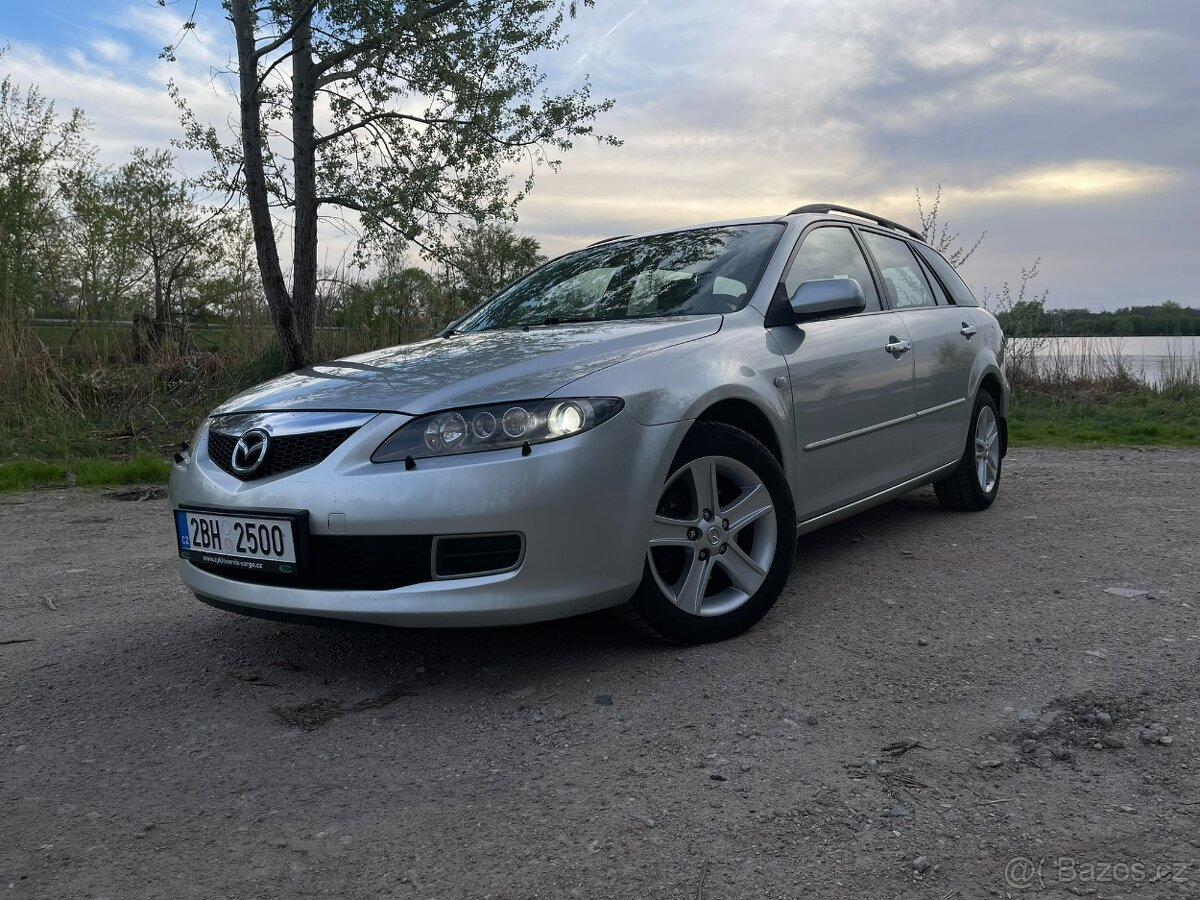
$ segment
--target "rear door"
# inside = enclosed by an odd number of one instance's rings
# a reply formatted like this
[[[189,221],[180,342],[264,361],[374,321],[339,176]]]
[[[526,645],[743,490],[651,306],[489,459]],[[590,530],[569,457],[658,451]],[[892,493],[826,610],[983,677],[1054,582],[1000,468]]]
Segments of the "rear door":
[[[913,427],[912,354],[904,349],[909,337],[900,316],[886,309],[853,229],[839,225],[821,225],[806,232],[783,279],[789,298],[804,280],[854,277],[861,285],[867,305],[864,313],[776,327],[772,330],[787,360],[793,400],[798,462],[796,501],[798,518],[802,521],[901,483],[910,477]]]
[[[906,240],[861,228],[860,233],[875,260],[891,305],[904,324],[913,344],[915,420],[911,473],[914,477],[922,475],[960,458],[972,403],[967,395],[975,353],[973,319],[952,303],[942,287],[918,258]]]

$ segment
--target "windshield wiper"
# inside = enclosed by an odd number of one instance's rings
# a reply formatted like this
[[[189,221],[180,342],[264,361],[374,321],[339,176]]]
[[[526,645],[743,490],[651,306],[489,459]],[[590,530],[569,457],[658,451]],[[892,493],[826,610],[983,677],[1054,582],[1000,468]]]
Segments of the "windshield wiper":
[[[521,322],[517,323],[515,327],[521,327],[527,329],[534,326],[550,326],[564,324],[587,323],[601,321],[606,321],[592,317],[581,317],[577,318],[565,317],[551,316],[535,321]]]

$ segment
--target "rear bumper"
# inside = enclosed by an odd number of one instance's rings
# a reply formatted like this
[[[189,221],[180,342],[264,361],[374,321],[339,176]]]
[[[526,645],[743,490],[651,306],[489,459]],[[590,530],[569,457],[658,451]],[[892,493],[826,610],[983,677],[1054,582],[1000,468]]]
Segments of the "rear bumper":
[[[514,449],[422,461],[410,472],[402,464],[372,464],[369,455],[406,417],[380,414],[317,466],[257,481],[241,482],[215,466],[201,450],[187,467],[176,467],[171,480],[170,504],[245,510],[307,509],[312,534],[381,535],[440,535],[519,532],[525,536],[525,554],[518,569],[494,575],[426,581],[389,590],[318,590],[243,582],[207,571],[180,560],[180,573],[189,590],[214,605],[255,615],[298,617],[417,627],[437,627],[517,624],[569,616],[623,603],[633,593],[642,576],[652,505],[663,482],[679,425],[642,426],[625,413],[578,437],[533,447],[529,457]]]

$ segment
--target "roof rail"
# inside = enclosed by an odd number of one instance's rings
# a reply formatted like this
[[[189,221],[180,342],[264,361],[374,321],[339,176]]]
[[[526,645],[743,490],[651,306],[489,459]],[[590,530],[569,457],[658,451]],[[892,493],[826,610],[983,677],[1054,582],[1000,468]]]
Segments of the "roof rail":
[[[827,203],[815,203],[798,207],[792,210],[788,215],[812,213],[821,214],[835,212],[856,216],[886,227],[901,231],[924,242],[926,237],[915,230],[880,216],[849,207]]]
[[[586,246],[592,247],[601,245],[620,240],[630,235],[615,235],[617,236],[608,237],[594,242]]]

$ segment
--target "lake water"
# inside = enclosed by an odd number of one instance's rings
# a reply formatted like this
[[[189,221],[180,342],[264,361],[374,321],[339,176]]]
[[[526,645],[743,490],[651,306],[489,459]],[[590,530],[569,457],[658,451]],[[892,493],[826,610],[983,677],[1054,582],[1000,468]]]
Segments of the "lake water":
[[[1200,337],[1188,337],[1077,337],[1013,339],[1013,353],[1019,353],[1031,349],[1040,369],[1101,376],[1113,372],[1119,358],[1132,373],[1150,384],[1158,384],[1165,376],[1200,371]]]

